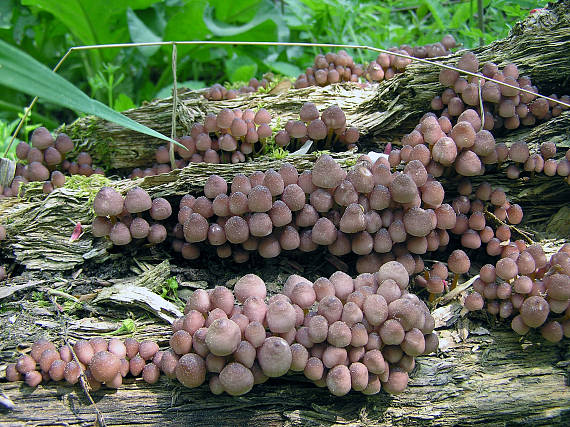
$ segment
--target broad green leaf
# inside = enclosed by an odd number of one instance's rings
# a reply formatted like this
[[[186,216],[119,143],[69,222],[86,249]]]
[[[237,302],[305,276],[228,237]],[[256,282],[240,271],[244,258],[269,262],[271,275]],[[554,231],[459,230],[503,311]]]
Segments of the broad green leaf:
[[[230,25],[214,20],[213,13],[214,11],[212,7],[206,7],[203,18],[204,22],[209,30],[216,36],[221,37],[232,37],[240,35],[251,30],[266,21],[273,21],[277,28],[278,36],[278,40],[283,41],[287,40],[289,36],[289,30],[287,26],[284,22],[279,11],[273,3],[268,0],[264,0],[260,4],[256,14],[251,21],[243,25]],[[267,34],[261,31],[257,34]]]
[[[184,82],[178,82],[178,88],[187,88],[193,90],[198,90],[203,88],[207,85],[202,81],[189,80]],[[173,84],[171,84],[165,87],[164,87],[158,91],[154,97],[157,98],[164,98],[172,96],[172,92]]]
[[[127,23],[132,42],[138,43],[155,42],[160,42],[162,39],[152,32],[138,17],[130,7],[127,10]],[[160,49],[160,46],[148,46],[146,47],[138,47],[139,51],[145,56],[150,57]]]
[[[20,50],[0,40],[0,84],[25,93],[32,96],[38,96],[43,102],[50,102],[80,112],[93,115],[120,125],[135,131],[178,144],[173,140],[115,111],[98,101],[92,99],[65,79]]]
[[[267,67],[273,71],[285,76],[296,77],[303,72],[299,67],[292,64],[284,62],[278,61],[267,61],[262,61]]]
[[[163,40],[168,41],[181,41],[206,40],[210,34],[210,32],[204,23],[202,19],[207,2],[204,0],[192,0],[185,5],[181,12],[171,17],[170,18],[165,29]],[[191,51],[195,50],[197,46],[188,46],[178,45],[178,53],[179,57],[186,54]],[[171,53],[171,49],[169,46],[166,51]]]
[[[239,2],[235,2],[226,0],[213,0],[208,3],[215,9],[215,15],[218,20],[229,23],[232,22],[239,22],[246,23],[254,17],[258,4],[263,0],[240,0]]]
[[[124,93],[120,93],[116,99],[113,106],[115,110],[120,112],[133,108],[137,107],[136,106],[130,97]]]
[[[149,7],[159,0],[111,0],[107,1],[95,0],[22,0],[22,4],[29,6],[35,6],[52,14],[66,26],[78,42],[90,45],[123,42],[127,36],[127,27],[123,24],[128,6],[134,10]],[[103,54],[108,59],[113,58],[119,50],[113,49],[107,49],[104,54],[97,50],[92,52],[98,63]]]
[[[257,69],[257,64],[253,63],[253,64],[241,66],[234,70],[229,76],[231,82],[236,82],[241,81],[246,82],[250,80],[251,78],[255,76]]]
[[[257,64],[251,58],[241,55],[243,56],[237,56],[231,59],[227,60],[225,64],[226,68],[226,74],[229,78],[231,82],[242,81],[247,82],[250,78],[254,77],[257,70]]]

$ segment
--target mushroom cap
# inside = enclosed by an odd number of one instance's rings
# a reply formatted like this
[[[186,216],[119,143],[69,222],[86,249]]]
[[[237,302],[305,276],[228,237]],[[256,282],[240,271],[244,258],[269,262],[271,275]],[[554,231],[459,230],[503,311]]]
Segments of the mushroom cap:
[[[222,194],[226,194],[228,189],[228,185],[224,178],[218,175],[210,175],[207,180],[204,186],[204,193],[206,197],[210,199],[214,199],[217,195]]]
[[[263,299],[266,297],[267,293],[266,285],[262,279],[258,276],[254,274],[250,273],[240,278],[236,283],[234,287],[234,293],[239,302],[243,304],[248,297],[254,296]]]
[[[102,187],[97,194],[94,199],[93,203],[93,207],[94,211],[97,216],[115,216],[120,215],[123,210],[123,196],[114,189],[110,187]]]
[[[457,274],[462,274],[467,273],[470,267],[470,260],[466,253],[459,249],[455,249],[450,255],[448,259],[448,266],[450,270]]]
[[[208,222],[203,216],[197,213],[192,213],[184,223],[183,228],[184,236],[186,241],[190,243],[203,241],[206,240],[209,227]]]
[[[127,245],[132,241],[132,237],[130,233],[129,227],[125,224],[121,222],[118,222],[113,225],[109,234],[109,237],[113,244],[118,246],[123,245]]]
[[[455,169],[458,174],[465,176],[475,176],[481,174],[481,166],[482,166],[480,158],[478,157],[476,153],[470,150],[465,150],[460,153],[457,157],[455,161]]]
[[[550,308],[548,303],[545,299],[540,296],[531,296],[525,299],[520,309],[520,315],[522,319],[527,326],[535,328],[541,326],[546,320],[550,311]]]
[[[230,319],[224,318],[218,318],[208,328],[205,340],[207,346],[210,352],[218,356],[224,356],[232,354],[237,348],[241,340],[241,331],[238,325]]]
[[[309,122],[315,120],[319,118],[319,112],[315,104],[310,102],[306,102],[301,108],[299,114],[301,120],[305,122]]]
[[[395,281],[402,290],[408,287],[409,281],[409,277],[408,272],[404,266],[400,263],[396,261],[389,261],[381,266],[377,273],[375,273],[376,280],[381,286],[384,280],[391,279]]]
[[[126,210],[130,213],[137,213],[145,211],[151,209],[152,205],[152,200],[146,191],[139,187],[135,187],[127,192],[124,202],[124,206]]]
[[[336,161],[328,154],[323,154],[315,163],[312,170],[312,182],[315,186],[323,188],[334,188],[346,177],[346,173]]]
[[[274,333],[286,333],[295,327],[296,319],[296,313],[294,307],[288,301],[278,300],[269,304],[267,308],[266,320],[269,330]]]
[[[337,232],[336,228],[332,222],[326,218],[322,217],[317,220],[317,222],[313,225],[311,237],[313,242],[320,245],[328,245],[333,244],[337,237]]]
[[[31,144],[32,146],[41,150],[45,150],[54,143],[54,139],[48,129],[42,126],[35,129],[32,134],[31,139]]]
[[[224,226],[225,233],[228,240],[231,243],[237,244],[245,242],[249,237],[249,227],[246,221],[242,217],[238,216],[231,216],[226,222]]]
[[[339,228],[342,232],[347,233],[356,233],[362,231],[366,229],[366,220],[364,214],[364,210],[362,205],[356,203],[352,203],[348,205],[343,214],[340,221]]]
[[[342,396],[346,395],[350,391],[352,382],[351,377],[350,371],[348,367],[344,365],[338,365],[331,368],[327,374],[326,380],[326,384],[331,394],[338,396]]]
[[[283,193],[284,189],[284,181],[281,174],[272,169],[266,171],[263,182],[263,185],[268,188],[270,192],[273,197],[277,196]]]
[[[346,117],[344,113],[340,107],[336,105],[332,105],[324,110],[321,116],[322,121],[324,122],[329,129],[338,129],[343,128],[346,124]]]
[[[68,135],[64,133],[60,133],[56,138],[55,143],[55,147],[60,153],[64,154],[69,152],[73,150],[74,146],[73,142],[69,136]]]
[[[258,351],[258,362],[264,374],[269,377],[278,377],[287,373],[290,368],[292,360],[292,354],[290,346],[283,338],[273,336],[265,339],[263,344]]]
[[[100,382],[109,382],[113,380],[120,371],[121,363],[120,358],[116,355],[108,351],[101,351],[94,354],[89,364],[90,371],[95,379]]]
[[[251,212],[265,212],[269,211],[272,207],[272,196],[270,190],[266,187],[262,185],[258,185],[253,187],[247,196],[248,200],[248,207]]]
[[[190,388],[198,387],[205,381],[206,371],[206,366],[204,360],[198,354],[192,353],[187,353],[179,359],[175,369],[175,374],[177,379],[183,385]]]
[[[433,160],[445,166],[450,166],[455,160],[457,156],[457,146],[454,140],[446,136],[442,136],[433,146],[432,151]]]
[[[254,384],[254,377],[250,369],[249,369],[240,363],[234,362],[226,365],[219,374],[219,379],[224,391],[233,396],[237,396],[245,394],[251,390]]]
[[[397,172],[393,174],[393,179],[389,186],[390,193],[393,200],[399,203],[410,203],[414,201],[418,194],[418,189],[415,183],[411,177],[407,174]]]
[[[260,108],[255,115],[253,120],[256,125],[266,124],[270,123],[271,119],[271,115],[270,114],[265,108]]]

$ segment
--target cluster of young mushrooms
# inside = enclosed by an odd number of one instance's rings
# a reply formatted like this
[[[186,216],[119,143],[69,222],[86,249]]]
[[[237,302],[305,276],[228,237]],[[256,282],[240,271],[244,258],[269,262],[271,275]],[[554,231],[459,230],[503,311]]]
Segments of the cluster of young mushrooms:
[[[246,394],[256,384],[291,373],[302,373],[319,387],[327,387],[334,396],[342,396],[353,390],[369,395],[378,393],[382,389],[392,394],[401,393],[407,387],[409,373],[414,369],[416,356],[432,353],[438,349],[438,339],[434,331],[434,320],[425,304],[415,294],[408,292],[409,276],[403,264],[393,261],[382,266],[375,274],[365,273],[353,279],[341,270],[312,282],[298,275],[291,275],[284,284],[282,292],[268,298],[264,281],[254,274],[247,274],[238,280],[233,291],[221,286],[208,290],[196,290],[187,301],[184,316],[174,321],[168,349],[162,350],[152,341],[144,341],[96,338],[78,341],[71,347],[64,345],[57,349],[54,344],[44,339],[33,344],[30,353],[22,356],[7,368],[6,376],[9,381],[23,380],[33,388],[43,381],[65,381],[74,385],[82,374],[93,390],[99,389],[102,383],[111,388],[119,387],[127,375],[140,376],[148,383],[158,382],[161,373],[189,388],[201,386],[206,380],[213,394],[227,393],[234,396]]]
[[[43,181],[43,192],[47,194],[52,192],[56,188],[62,188],[65,184],[65,172],[72,176],[77,174],[87,176],[94,174],[105,175],[102,168],[93,168],[91,156],[86,152],[79,153],[73,162],[65,158],[74,148],[73,141],[64,133],[60,133],[55,139],[46,127],[38,127],[33,131],[29,144],[23,141],[19,142],[16,148],[16,157],[20,160],[16,165],[14,178],[10,186],[5,188],[0,187],[0,197],[8,197],[17,196],[22,183],[34,181]]]

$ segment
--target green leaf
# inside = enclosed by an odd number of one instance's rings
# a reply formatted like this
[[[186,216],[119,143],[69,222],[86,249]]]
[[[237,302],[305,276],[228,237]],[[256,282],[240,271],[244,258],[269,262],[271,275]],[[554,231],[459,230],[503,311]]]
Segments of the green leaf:
[[[32,96],[38,96],[43,102],[47,101],[80,112],[93,115],[120,125],[135,131],[178,144],[177,142],[115,111],[98,101],[92,99],[65,79],[20,50],[0,40],[0,84],[25,93]]]
[[[257,70],[257,64],[253,63],[253,64],[241,66],[232,72],[229,76],[231,82],[241,81],[245,82],[249,81],[253,77],[254,77]]]
[[[117,98],[116,98],[113,106],[115,110],[120,112],[123,111],[133,108],[137,107],[136,106],[130,97],[124,93],[120,93]]]
[[[138,17],[130,7],[127,10],[127,22],[130,35],[133,42],[137,43],[160,42],[162,39],[152,32]],[[146,57],[150,57],[160,49],[160,46],[148,46],[146,47],[138,47],[139,51]]]
[[[278,61],[269,61],[265,60],[263,62],[267,67],[273,71],[285,76],[296,77],[303,72],[302,71],[301,68],[289,63]]]
[[[207,2],[204,0],[194,0],[187,3],[181,11],[181,12],[170,17],[166,26],[163,40],[167,41],[194,40],[205,40],[210,36],[210,32],[204,23],[202,19]],[[180,45],[178,48],[178,56],[180,57],[192,51],[196,50],[197,46],[186,46]],[[169,46],[166,51],[171,53],[171,49]]]
[[[253,18],[255,14],[256,8],[262,0],[241,0],[238,2],[234,2],[226,0],[213,0],[208,3],[215,9],[215,14],[217,19],[224,22],[247,22]]]
[[[238,81],[248,82],[250,78],[254,77],[257,70],[257,64],[250,58],[246,56],[238,56],[226,61],[226,73],[232,83]]]
[[[102,2],[98,0],[22,0],[22,5],[34,6],[51,13],[65,25],[79,43],[91,45],[113,43],[125,41],[127,34],[127,28],[124,24],[126,8],[138,9],[147,8],[159,0],[114,0]],[[102,54],[99,50],[95,50],[90,54],[95,58],[95,64],[99,65],[103,54],[108,61],[119,52],[115,49],[107,49]]]
[[[184,82],[178,82],[178,88],[184,87],[193,90],[198,90],[203,88],[207,85],[202,81],[189,80]],[[172,92],[173,84],[171,84],[165,87],[164,87],[157,92],[154,98],[164,98],[172,96]]]
[[[273,21],[277,29],[278,40],[283,41],[288,39],[289,35],[289,29],[283,20],[279,11],[273,3],[267,0],[264,0],[259,6],[256,14],[251,21],[243,25],[229,25],[223,22],[215,21],[213,15],[214,9],[211,7],[206,7],[203,18],[204,22],[207,27],[215,36],[222,37],[233,37],[244,33],[267,21]],[[259,32],[259,34],[268,34],[263,32]]]

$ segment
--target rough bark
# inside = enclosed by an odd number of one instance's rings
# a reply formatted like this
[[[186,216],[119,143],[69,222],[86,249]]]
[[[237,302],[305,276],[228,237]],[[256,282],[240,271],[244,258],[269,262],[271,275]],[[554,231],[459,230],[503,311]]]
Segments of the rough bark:
[[[192,164],[183,169],[178,169],[166,174],[134,180],[126,179],[113,181],[99,175],[93,175],[88,178],[77,175],[67,179],[66,186],[46,195],[42,191],[42,182],[31,183],[24,188],[19,199],[13,198],[0,199],[0,224],[5,224],[8,237],[1,247],[4,253],[15,258],[18,263],[32,269],[63,270],[71,269],[87,260],[102,262],[110,258],[107,250],[112,246],[107,239],[94,239],[90,232],[90,225],[93,220],[92,201],[101,186],[111,185],[124,194],[130,189],[138,185],[146,190],[153,197],[175,197],[191,193],[199,196],[208,177],[212,174],[218,174],[230,182],[237,173],[250,174],[257,170],[278,169],[283,162],[290,162],[301,172],[312,167],[318,156],[314,154],[290,156],[282,159],[263,158],[255,162],[236,164]],[[350,152],[332,154],[343,165],[354,164],[358,154]],[[85,232],[79,240],[71,242],[70,237],[77,223],[81,223]]]
[[[445,426],[478,424],[493,425],[564,425],[570,414],[570,391],[567,385],[568,367],[570,363],[570,344],[549,345],[534,339],[520,338],[511,331],[502,329],[490,331],[461,319],[457,326],[440,332],[441,350],[439,356],[419,357],[409,386],[402,395],[392,396],[383,393],[369,397],[353,392],[343,398],[334,397],[325,389],[319,389],[299,375],[289,376],[256,386],[243,397],[213,396],[205,385],[195,389],[187,389],[163,377],[156,385],[151,386],[140,380],[129,380],[118,390],[101,390],[91,394],[108,425],[254,425],[428,425]],[[44,425],[94,425],[95,409],[88,403],[81,388],[51,383],[33,390],[20,383],[0,383],[1,392],[15,405],[14,410],[0,412],[0,424],[9,426],[25,424]]]
[[[293,89],[281,94],[252,94],[232,100],[213,102],[206,101],[197,91],[179,90],[178,126],[177,135],[189,132],[192,124],[203,119],[208,113],[215,113],[224,108],[255,108],[262,105],[283,123],[297,115],[302,104],[309,101],[315,103],[321,108],[334,104],[341,106],[346,114],[348,123],[360,127],[364,141],[373,137],[388,137],[409,132],[429,107],[431,99],[442,92],[443,88],[438,81],[439,66],[430,64],[413,63],[401,74],[390,80],[364,88],[351,84]],[[516,24],[508,37],[481,48],[474,49],[481,63],[491,61],[503,66],[511,62],[517,64],[521,73],[528,75],[543,94],[560,93],[567,89],[570,72],[570,40],[567,35],[570,30],[570,4],[560,1],[549,10],[533,14],[523,22]],[[132,168],[153,162],[155,149],[165,142],[123,128],[93,117],[85,117],[64,128],[72,137],[77,145],[77,151],[85,150],[93,154],[96,162],[112,169]],[[170,135],[172,104],[171,97],[151,102],[139,108],[127,111],[125,115],[166,135]],[[455,65],[463,50],[448,57],[436,59],[441,64]]]

